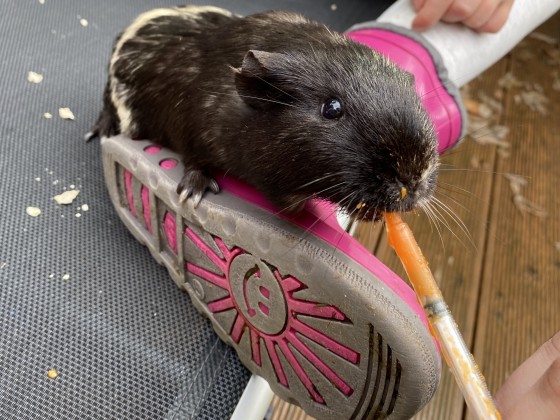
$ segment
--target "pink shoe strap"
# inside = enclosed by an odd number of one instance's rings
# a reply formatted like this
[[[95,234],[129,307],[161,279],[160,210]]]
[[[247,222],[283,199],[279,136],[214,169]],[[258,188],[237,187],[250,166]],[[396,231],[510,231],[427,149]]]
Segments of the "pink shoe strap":
[[[368,22],[363,24],[355,25],[347,31],[346,35],[357,42],[364,44],[384,55],[402,69],[412,74],[415,78],[417,92],[420,97],[434,124],[438,138],[439,144],[438,151],[442,153],[457,144],[464,135],[466,124],[466,115],[458,89],[447,77],[447,71],[443,65],[439,53],[419,34],[407,29],[392,24],[373,22]]]

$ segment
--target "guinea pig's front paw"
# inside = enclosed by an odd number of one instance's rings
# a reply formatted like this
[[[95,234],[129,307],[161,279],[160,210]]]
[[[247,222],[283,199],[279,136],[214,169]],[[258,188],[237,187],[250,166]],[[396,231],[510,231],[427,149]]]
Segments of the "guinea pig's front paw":
[[[212,178],[208,176],[201,170],[187,170],[178,185],[177,192],[179,195],[179,202],[183,203],[191,196],[193,197],[194,207],[196,208],[199,204],[205,191],[209,188],[213,193],[218,193],[220,189],[216,181]]]

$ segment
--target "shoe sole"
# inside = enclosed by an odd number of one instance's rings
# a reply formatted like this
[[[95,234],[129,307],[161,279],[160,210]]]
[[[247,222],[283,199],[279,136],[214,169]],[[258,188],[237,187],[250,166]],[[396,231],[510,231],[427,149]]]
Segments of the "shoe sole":
[[[118,136],[101,139],[104,173],[111,198],[120,217],[135,238],[147,247],[157,262],[165,266],[178,286],[187,292],[198,311],[210,319],[216,332],[223,341],[235,348],[241,361],[251,372],[266,379],[275,393],[284,399],[300,406],[309,414],[320,419],[409,418],[431,399],[439,383],[441,363],[437,346],[429,332],[426,319],[411,288],[337,225],[332,209],[319,202],[310,203],[297,219],[289,220],[276,214],[271,206],[251,188],[227,177],[217,178],[222,190],[219,194],[207,193],[196,209],[190,199],[183,204],[179,203],[176,187],[183,174],[183,167],[177,154],[146,141],[135,141]]]

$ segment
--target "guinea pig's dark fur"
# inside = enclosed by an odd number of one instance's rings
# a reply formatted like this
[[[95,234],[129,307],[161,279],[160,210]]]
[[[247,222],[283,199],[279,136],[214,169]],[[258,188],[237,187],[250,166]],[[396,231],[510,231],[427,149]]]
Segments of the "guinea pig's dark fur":
[[[404,211],[425,203],[434,191],[438,165],[437,143],[433,127],[415,92],[413,78],[376,52],[297,14],[284,12],[272,12],[240,17],[218,8],[188,6],[150,11],[141,16],[117,38],[109,68],[109,79],[104,99],[104,107],[92,135],[110,136],[121,132],[132,138],[150,139],[179,153],[187,169],[178,189],[198,200],[207,188],[216,189],[211,177],[212,171],[221,171],[239,178],[254,186],[281,209],[295,210],[309,197],[320,197],[339,204],[359,217],[369,219],[380,216],[382,211]]]

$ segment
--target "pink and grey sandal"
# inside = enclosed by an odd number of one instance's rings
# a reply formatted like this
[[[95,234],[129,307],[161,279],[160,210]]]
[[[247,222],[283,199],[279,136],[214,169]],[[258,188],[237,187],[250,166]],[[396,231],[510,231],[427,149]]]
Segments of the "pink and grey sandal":
[[[318,201],[310,202],[296,220],[280,214],[254,189],[226,176],[216,178],[222,190],[219,194],[207,193],[196,209],[190,199],[183,205],[179,204],[176,187],[184,172],[179,156],[147,141],[133,141],[123,137],[102,138],[104,172],[111,198],[119,215],[132,234],[149,249],[155,259],[166,267],[178,286],[187,291],[197,309],[211,320],[215,330],[222,340],[235,348],[241,360],[250,371],[266,379],[276,394],[303,407],[307,413],[320,418],[409,418],[430,400],[439,382],[441,363],[437,347],[428,329],[425,316],[409,286],[337,225],[332,206]]]

